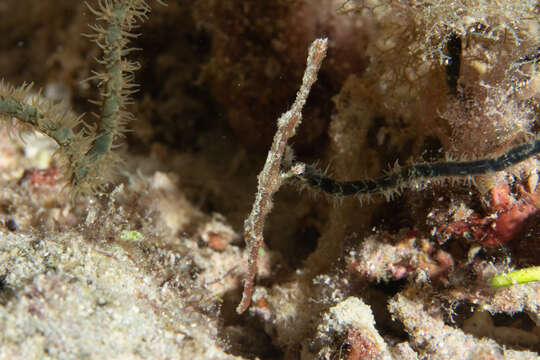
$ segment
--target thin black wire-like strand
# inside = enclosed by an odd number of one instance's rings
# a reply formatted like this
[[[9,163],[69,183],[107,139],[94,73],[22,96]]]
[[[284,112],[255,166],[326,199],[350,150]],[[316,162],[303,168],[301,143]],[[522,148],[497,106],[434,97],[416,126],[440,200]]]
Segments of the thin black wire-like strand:
[[[501,171],[519,163],[540,153],[540,139],[517,146],[498,157],[469,161],[456,161],[429,163],[418,164],[405,167],[378,178],[355,181],[337,181],[314,173],[308,169],[303,173],[293,176],[311,186],[333,195],[342,196],[382,193],[401,187],[407,182],[429,178],[463,177]]]

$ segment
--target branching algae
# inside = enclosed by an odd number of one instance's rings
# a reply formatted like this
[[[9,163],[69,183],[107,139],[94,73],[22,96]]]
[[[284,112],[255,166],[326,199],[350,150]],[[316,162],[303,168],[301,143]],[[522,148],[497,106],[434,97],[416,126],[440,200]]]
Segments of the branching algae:
[[[103,22],[107,26],[97,25],[90,26],[94,33],[86,35],[99,46],[104,53],[98,61],[105,69],[95,73],[89,80],[98,80],[101,99],[95,103],[100,106],[101,113],[96,126],[89,126],[82,117],[74,116],[64,104],[54,104],[45,100],[40,96],[29,99],[32,84],[24,84],[17,88],[4,82],[0,83],[0,110],[1,122],[6,125],[10,134],[19,134],[31,130],[36,130],[52,138],[58,145],[57,153],[61,166],[64,179],[70,186],[72,194],[95,192],[111,179],[120,160],[113,150],[117,139],[124,133],[126,124],[134,116],[125,109],[130,100],[130,95],[135,91],[134,72],[139,68],[139,64],[126,58],[129,53],[135,49],[129,47],[130,40],[138,35],[133,31],[137,23],[147,18],[150,11],[149,5],[143,0],[99,0],[96,10],[87,3],[88,8],[96,17],[99,22]]]

